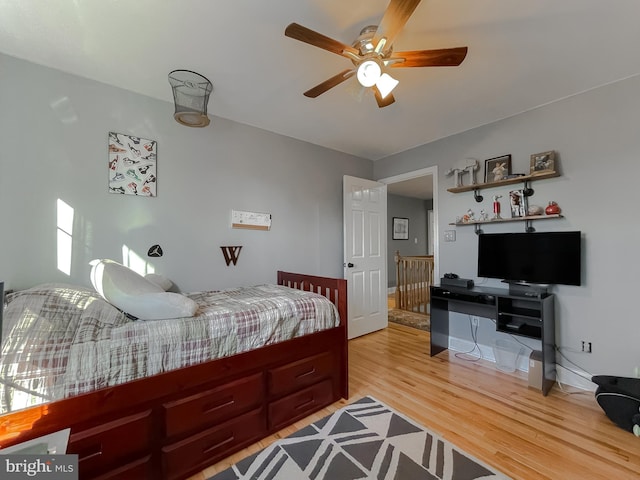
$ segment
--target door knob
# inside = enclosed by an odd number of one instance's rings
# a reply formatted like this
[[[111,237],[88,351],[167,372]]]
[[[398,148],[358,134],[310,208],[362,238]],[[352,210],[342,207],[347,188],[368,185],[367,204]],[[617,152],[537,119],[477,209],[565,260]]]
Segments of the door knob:
[[[349,268],[353,268],[354,266],[354,264],[352,263],[348,263],[347,266]]]

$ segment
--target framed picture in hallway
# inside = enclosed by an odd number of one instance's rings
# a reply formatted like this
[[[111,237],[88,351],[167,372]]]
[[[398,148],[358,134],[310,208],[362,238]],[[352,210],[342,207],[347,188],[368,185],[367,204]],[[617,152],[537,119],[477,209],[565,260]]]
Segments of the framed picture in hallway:
[[[409,219],[400,217],[393,217],[393,223],[392,240],[408,240],[409,236]]]

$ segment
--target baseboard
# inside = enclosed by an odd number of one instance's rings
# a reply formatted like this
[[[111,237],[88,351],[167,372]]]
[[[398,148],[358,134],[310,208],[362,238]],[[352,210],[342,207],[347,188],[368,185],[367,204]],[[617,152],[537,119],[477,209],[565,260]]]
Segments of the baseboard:
[[[571,386],[582,390],[595,392],[597,386],[593,382],[582,376],[591,377],[591,375],[586,372],[580,372],[580,374],[574,372],[560,365],[556,364],[557,377],[558,383]]]

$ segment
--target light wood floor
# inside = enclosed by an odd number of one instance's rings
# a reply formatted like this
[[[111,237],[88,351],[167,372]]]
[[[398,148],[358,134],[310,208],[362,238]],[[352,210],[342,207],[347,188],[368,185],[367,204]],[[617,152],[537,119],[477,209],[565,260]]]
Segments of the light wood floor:
[[[529,387],[525,375],[500,373],[491,363],[465,361],[446,351],[432,359],[428,354],[429,333],[391,323],[389,328],[350,341],[350,398],[336,403],[194,476],[189,480],[203,480],[271,443],[366,395],[370,395],[402,412],[472,455],[495,467],[515,480],[554,479],[588,479],[619,480],[640,478],[640,438],[615,426],[598,406],[592,393],[568,394],[555,387],[547,397]]]

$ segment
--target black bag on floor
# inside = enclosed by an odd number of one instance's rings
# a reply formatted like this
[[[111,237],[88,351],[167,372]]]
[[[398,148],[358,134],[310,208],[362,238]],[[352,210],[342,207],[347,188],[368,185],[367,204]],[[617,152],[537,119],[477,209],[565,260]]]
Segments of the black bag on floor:
[[[592,377],[592,381],[598,385],[595,395],[598,403],[604,411],[607,416],[618,426],[635,434],[640,437],[640,378],[631,378],[601,375]]]

